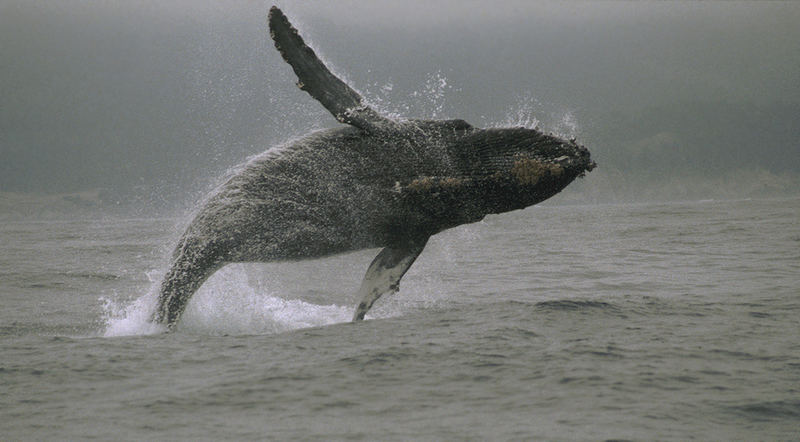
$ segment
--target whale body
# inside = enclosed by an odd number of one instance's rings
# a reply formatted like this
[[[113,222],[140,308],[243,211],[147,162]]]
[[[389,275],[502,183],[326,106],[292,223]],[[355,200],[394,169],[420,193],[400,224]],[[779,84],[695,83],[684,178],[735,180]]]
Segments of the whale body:
[[[525,208],[551,197],[595,167],[587,149],[573,141],[526,128],[476,128],[462,120],[391,120],[365,104],[362,97],[328,70],[277,7],[272,7],[269,14],[270,34],[279,52],[299,77],[298,86],[323,104],[344,126],[314,132],[298,140],[252,159],[199,209],[173,252],[171,265],[162,282],[153,321],[174,327],[192,295],[214,272],[228,263],[308,259],[367,248],[383,248],[370,265],[359,290],[360,302],[355,311],[354,321],[361,320],[378,297],[398,290],[400,280],[423,249],[430,236],[449,228],[478,221],[487,215]]]

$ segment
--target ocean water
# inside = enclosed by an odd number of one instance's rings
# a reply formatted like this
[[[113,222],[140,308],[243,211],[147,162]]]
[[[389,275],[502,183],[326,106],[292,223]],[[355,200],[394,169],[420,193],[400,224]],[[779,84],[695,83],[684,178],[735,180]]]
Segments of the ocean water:
[[[84,221],[8,222],[0,226],[0,440],[354,439],[358,440],[537,439],[781,440],[800,439],[800,199],[781,199],[617,205],[543,206],[501,215],[436,235],[402,282],[399,294],[379,301],[363,323],[348,323],[356,303],[355,292],[376,249],[313,261],[229,266],[216,274],[192,300],[178,329],[172,333],[159,333],[145,321],[154,302],[153,290],[183,219],[108,219]]]

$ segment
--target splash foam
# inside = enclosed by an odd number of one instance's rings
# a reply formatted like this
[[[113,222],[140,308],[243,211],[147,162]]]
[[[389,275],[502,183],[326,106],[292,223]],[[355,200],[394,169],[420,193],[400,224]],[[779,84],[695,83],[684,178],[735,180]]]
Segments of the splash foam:
[[[296,299],[285,299],[277,293],[250,284],[244,267],[231,265],[220,270],[193,296],[181,320],[180,329],[187,331],[220,334],[266,334],[279,333],[296,329],[328,325],[349,321],[351,312],[349,307],[334,305],[320,305]]]
[[[103,303],[104,316],[106,327],[102,336],[109,337],[143,335],[147,335],[161,333],[166,331],[166,327],[160,324],[155,324],[149,320],[155,308],[156,303],[155,293],[149,293],[127,304],[123,301],[116,301],[106,298],[100,298]]]
[[[243,266],[230,265],[220,270],[209,279],[191,299],[178,327],[180,331],[214,334],[273,334],[297,329],[321,326],[351,321],[352,306],[328,305],[316,304],[297,299],[285,299],[279,294],[250,283],[246,270]],[[106,327],[102,334],[107,337],[156,334],[167,331],[165,326],[149,322],[157,303],[158,283],[154,283],[148,293],[130,302],[102,298]]]

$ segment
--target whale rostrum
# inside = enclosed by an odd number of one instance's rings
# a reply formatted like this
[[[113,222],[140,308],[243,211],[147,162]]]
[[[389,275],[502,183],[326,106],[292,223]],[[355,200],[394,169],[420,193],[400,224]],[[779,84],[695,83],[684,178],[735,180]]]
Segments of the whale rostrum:
[[[369,106],[357,92],[329,71],[280,10],[273,6],[269,12],[269,30],[276,47],[298,77],[298,86],[322,104],[343,126],[317,131],[287,145],[266,152],[250,160],[241,170],[216,190],[199,210],[174,249],[171,264],[162,282],[153,321],[175,327],[191,296],[214,272],[229,263],[308,259],[367,248],[383,248],[368,268],[358,292],[360,299],[353,320],[361,320],[380,296],[397,291],[401,279],[424,248],[430,236],[449,228],[478,221],[487,215],[525,208],[551,197],[595,167],[587,149],[569,140],[528,128],[476,128],[462,120],[396,120],[385,117]]]

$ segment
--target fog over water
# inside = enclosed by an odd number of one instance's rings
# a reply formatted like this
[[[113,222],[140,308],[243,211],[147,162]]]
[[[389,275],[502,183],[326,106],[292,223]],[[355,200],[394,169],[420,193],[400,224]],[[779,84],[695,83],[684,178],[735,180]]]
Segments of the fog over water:
[[[365,249],[314,260],[229,264],[212,275],[192,297],[181,320],[169,334],[152,321],[172,251],[206,247],[208,260],[227,258],[247,231],[268,247],[323,249],[348,232],[317,239],[316,226],[371,230],[375,218],[303,205],[331,193],[282,190],[288,211],[264,217],[233,216],[268,204],[233,196],[220,217],[199,217],[184,242],[178,241],[199,202],[240,163],[286,141],[339,123],[296,84],[297,78],[272,45],[266,24],[270,1],[0,0],[0,327],[0,440],[795,440],[800,420],[800,296],[800,2],[585,2],[471,1],[279,1],[279,5],[328,64],[380,111],[395,118],[462,118],[478,127],[524,125],[575,137],[589,148],[599,167],[540,206],[496,215],[433,235],[394,295],[384,295],[360,323],[348,323],[363,298],[358,287],[378,249]],[[331,167],[311,154],[326,191]],[[365,206],[351,195],[346,207]],[[308,162],[283,171],[310,170]]]
[[[800,190],[800,4],[792,2],[503,2],[496,6],[480,2],[329,2],[277,2],[321,55],[358,90],[385,112],[409,118],[462,118],[477,126],[523,124],[578,137],[592,152],[600,167],[552,203],[729,198],[796,195]],[[230,167],[293,136],[338,124],[321,106],[294,86],[296,78],[269,41],[265,15],[271,3],[184,1],[152,2],[2,1],[0,11],[0,217],[89,209],[139,214],[176,214],[194,205]]]

